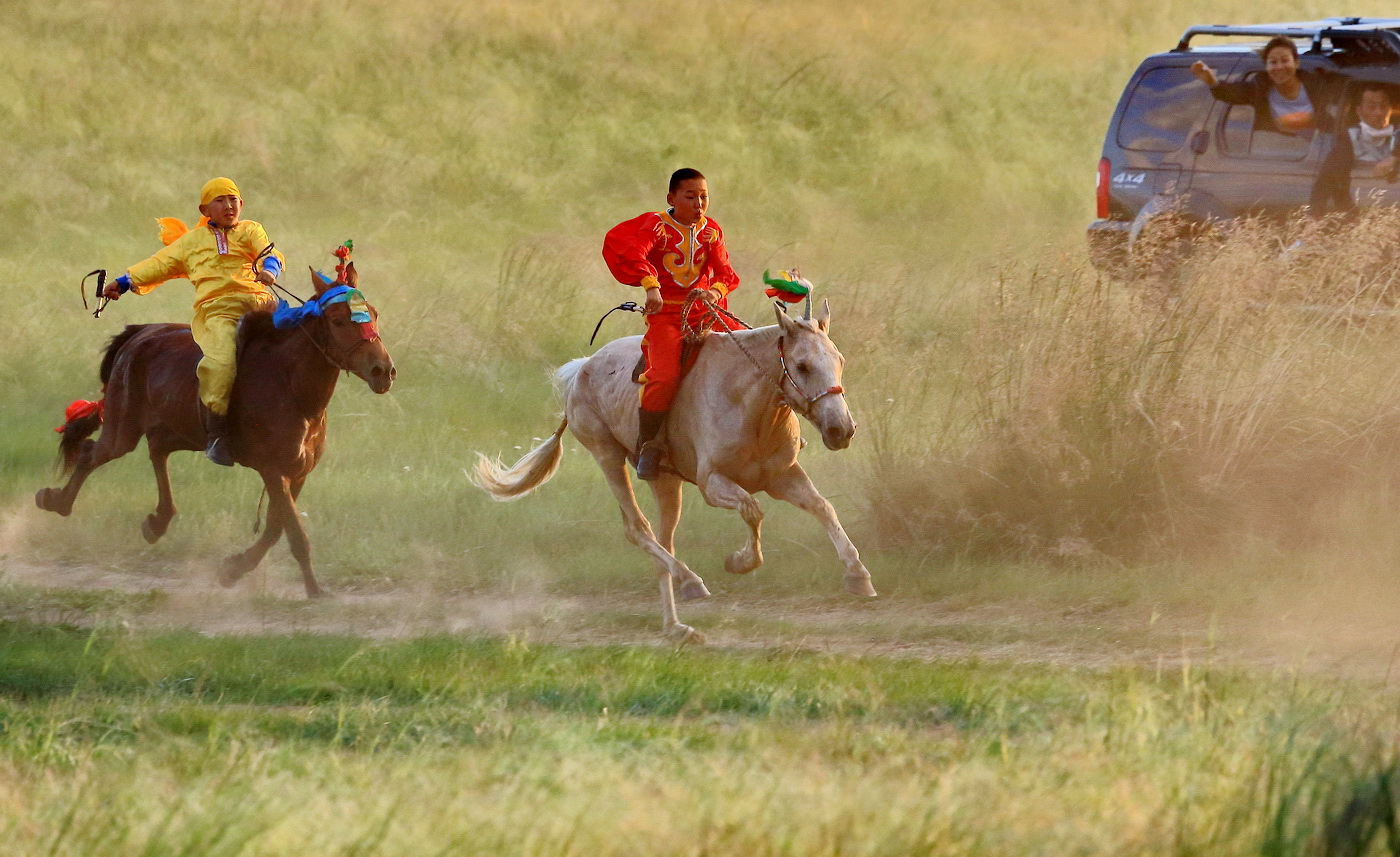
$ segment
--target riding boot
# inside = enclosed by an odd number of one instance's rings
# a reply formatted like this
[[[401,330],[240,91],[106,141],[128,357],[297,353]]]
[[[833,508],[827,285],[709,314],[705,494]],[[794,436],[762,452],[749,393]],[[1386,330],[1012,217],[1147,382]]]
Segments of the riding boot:
[[[205,455],[213,463],[224,466],[232,466],[235,462],[230,447],[227,416],[215,413],[205,405],[200,404],[201,419],[206,435],[206,446]]]
[[[669,411],[651,411],[639,408],[638,455],[636,466],[638,478],[647,481],[655,480],[659,474],[660,463],[665,453],[664,441],[657,438]]]

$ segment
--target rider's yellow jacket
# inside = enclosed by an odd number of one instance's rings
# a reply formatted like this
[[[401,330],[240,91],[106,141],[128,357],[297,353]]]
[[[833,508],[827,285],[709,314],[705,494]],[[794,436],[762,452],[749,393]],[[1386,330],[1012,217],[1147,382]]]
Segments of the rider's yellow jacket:
[[[263,227],[255,221],[243,220],[226,230],[206,223],[189,230],[151,257],[127,269],[132,291],[144,295],[168,279],[187,278],[195,285],[195,308],[213,299],[237,295],[258,296],[269,300],[273,297],[268,288],[256,280],[255,261],[261,266],[260,258],[271,244]],[[267,255],[276,257],[278,269],[282,267],[284,259],[274,248]]]

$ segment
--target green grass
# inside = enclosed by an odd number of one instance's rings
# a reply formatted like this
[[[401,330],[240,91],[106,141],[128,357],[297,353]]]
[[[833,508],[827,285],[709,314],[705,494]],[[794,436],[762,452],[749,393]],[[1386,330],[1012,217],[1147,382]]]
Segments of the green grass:
[[[1190,667],[1162,673],[840,657],[781,650],[752,653],[532,646],[518,641],[433,638],[378,644],[342,637],[217,637],[91,632],[10,622],[0,628],[0,826],[15,854],[302,853],[308,846],[337,853],[705,853],[803,854],[1302,853],[1322,841],[1329,817],[1391,770],[1381,743],[1393,716],[1394,692],[1293,675],[1256,676]]]
[[[1283,270],[1265,251],[1278,236],[1248,233],[1179,278],[1191,301],[1168,316],[1086,272],[1082,246],[1102,132],[1130,70],[1196,22],[1283,20],[1338,12],[1321,4],[1142,3],[840,4],[724,0],[682,11],[640,2],[254,1],[205,8],[161,0],[113,11],[103,2],[1,3],[0,160],[0,288],[7,310],[0,368],[0,843],[13,855],[541,854],[966,855],[1379,853],[1368,826],[1393,821],[1395,541],[1389,451],[1395,354],[1388,326],[1309,327],[1249,308],[1258,294],[1346,290],[1366,257],[1345,254]],[[716,599],[681,612],[720,644],[708,651],[660,646],[650,562],[624,540],[612,500],[587,455],[568,442],[560,475],[524,503],[491,504],[462,475],[477,450],[509,457],[558,425],[548,372],[581,353],[598,315],[630,296],[607,276],[597,249],[608,226],[662,202],[664,176],[684,164],[706,171],[743,285],[732,305],[752,321],[769,317],[757,280],[763,268],[798,265],[832,303],[858,435],[851,451],[802,456],[864,554],[883,599],[859,606],[838,594],[841,567],[810,517],[767,502],[764,569],[738,580],[718,571],[744,526],[688,494],[678,553],[711,583]],[[171,462],[178,517],[163,542],[148,547],[137,530],[156,493],[141,451],[98,471],[67,520],[34,509],[32,492],[54,481],[55,426],[69,400],[96,397],[99,350],[126,323],[188,319],[189,287],[177,282],[88,318],[74,293],[81,273],[131,264],[155,250],[153,217],[195,217],[193,193],[213,174],[232,175],[288,260],[294,288],[348,236],[400,374],[388,397],[346,378],[331,407],[330,449],[301,500],[321,577],[342,599],[308,605],[284,547],[233,596],[209,591],[217,560],[252,541],[258,481],[184,454]],[[1190,340],[1192,306],[1213,311],[1209,335]],[[638,332],[638,319],[612,317],[603,337]]]

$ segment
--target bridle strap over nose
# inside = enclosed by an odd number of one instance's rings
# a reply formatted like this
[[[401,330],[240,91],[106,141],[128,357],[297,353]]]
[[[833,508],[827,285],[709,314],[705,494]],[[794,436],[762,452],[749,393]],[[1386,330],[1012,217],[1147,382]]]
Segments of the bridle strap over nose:
[[[791,384],[797,395],[804,403],[801,412],[805,415],[810,415],[811,408],[820,400],[831,395],[839,395],[844,393],[843,387],[839,385],[833,386],[813,396],[807,396],[786,365],[785,355],[784,338],[780,337],[778,341],[778,347],[783,378]],[[780,393],[782,392],[782,385],[780,381],[779,385]]]

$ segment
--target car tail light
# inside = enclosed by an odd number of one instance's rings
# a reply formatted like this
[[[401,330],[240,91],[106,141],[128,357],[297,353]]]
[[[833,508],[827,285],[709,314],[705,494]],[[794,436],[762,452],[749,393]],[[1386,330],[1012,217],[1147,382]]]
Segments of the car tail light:
[[[1097,216],[1100,220],[1109,217],[1109,191],[1111,164],[1109,158],[1101,158],[1098,166],[1096,188]]]

